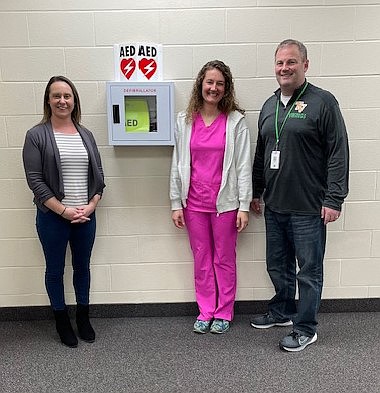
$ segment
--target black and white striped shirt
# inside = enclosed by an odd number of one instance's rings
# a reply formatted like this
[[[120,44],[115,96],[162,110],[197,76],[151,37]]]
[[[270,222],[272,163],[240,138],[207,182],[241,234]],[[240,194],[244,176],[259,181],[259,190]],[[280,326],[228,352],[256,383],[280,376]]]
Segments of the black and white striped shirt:
[[[74,207],[88,204],[88,154],[79,133],[75,134],[66,134],[55,131],[54,134],[59,151],[62,170],[65,198],[61,201],[65,206]]]

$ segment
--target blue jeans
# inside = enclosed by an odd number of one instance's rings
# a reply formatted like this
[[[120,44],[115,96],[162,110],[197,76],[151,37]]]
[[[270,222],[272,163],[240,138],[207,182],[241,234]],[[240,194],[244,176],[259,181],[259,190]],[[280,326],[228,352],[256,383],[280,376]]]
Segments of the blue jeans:
[[[96,218],[93,212],[89,217],[91,220],[85,223],[72,224],[67,220],[49,210],[46,214],[37,208],[36,223],[37,232],[43,249],[46,263],[45,280],[45,284],[52,308],[55,310],[62,310],[66,307],[65,302],[63,276],[64,276],[65,260],[67,246],[69,243],[72,255],[73,277],[73,283],[77,304],[88,305],[89,301],[90,273],[90,258],[95,238],[96,226]]]
[[[326,240],[326,228],[320,216],[289,214],[282,214],[274,212],[267,208],[265,210],[267,270],[274,286],[276,294],[269,302],[269,314],[279,320],[293,319],[293,330],[307,336],[313,336],[316,331],[318,310],[320,305],[323,282],[323,262]],[[297,305],[295,300],[296,290],[296,280],[298,284],[299,298]],[[296,274],[296,265],[297,261],[299,270]]]

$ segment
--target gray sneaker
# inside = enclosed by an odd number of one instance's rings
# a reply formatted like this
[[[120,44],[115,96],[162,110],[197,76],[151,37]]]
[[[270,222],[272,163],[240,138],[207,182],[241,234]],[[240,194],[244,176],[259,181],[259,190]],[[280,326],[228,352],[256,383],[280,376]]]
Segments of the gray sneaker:
[[[252,318],[250,323],[252,327],[260,329],[264,329],[269,328],[276,326],[284,327],[285,326],[290,326],[293,324],[291,320],[290,319],[286,320],[277,320],[274,318],[268,313],[265,314],[256,316]]]
[[[296,352],[301,351],[307,347],[309,345],[317,341],[317,333],[316,333],[311,337],[303,335],[297,332],[292,331],[289,335],[285,336],[280,342],[279,345],[281,349],[291,352]]]

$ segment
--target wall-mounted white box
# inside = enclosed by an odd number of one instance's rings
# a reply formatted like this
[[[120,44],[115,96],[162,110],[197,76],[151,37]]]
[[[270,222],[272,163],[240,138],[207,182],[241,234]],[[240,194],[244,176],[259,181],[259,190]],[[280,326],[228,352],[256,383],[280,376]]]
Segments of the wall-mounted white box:
[[[174,82],[107,82],[107,108],[109,143],[111,145],[174,145]]]

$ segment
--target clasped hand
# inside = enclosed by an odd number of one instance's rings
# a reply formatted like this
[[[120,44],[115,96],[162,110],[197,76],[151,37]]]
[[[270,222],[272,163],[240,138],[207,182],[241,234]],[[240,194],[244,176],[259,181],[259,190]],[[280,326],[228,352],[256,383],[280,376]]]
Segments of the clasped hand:
[[[68,220],[73,224],[80,223],[84,223],[88,221],[90,221],[89,215],[91,215],[94,210],[94,208],[93,208],[90,204],[77,207],[67,207],[66,212],[65,210],[64,218]]]

